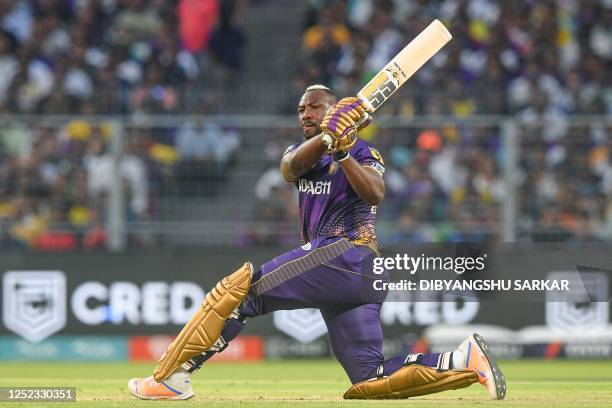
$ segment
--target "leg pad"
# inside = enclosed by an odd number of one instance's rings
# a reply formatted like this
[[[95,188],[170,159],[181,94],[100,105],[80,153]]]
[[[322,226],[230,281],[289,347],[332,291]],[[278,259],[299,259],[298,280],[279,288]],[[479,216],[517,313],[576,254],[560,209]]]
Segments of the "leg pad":
[[[199,309],[185,326],[161,358],[154,371],[154,379],[159,382],[165,379],[175,370],[189,359],[210,349],[219,338],[225,322],[246,296],[249,290],[253,271],[252,263],[248,262],[232,274],[224,278],[208,293]]]
[[[458,371],[452,370],[440,372],[435,369],[415,364],[412,364],[401,368],[387,377],[383,378],[364,381],[355,384],[345,392],[344,399],[399,399],[430,394],[438,392],[466,387],[478,381],[476,373],[472,371]]]

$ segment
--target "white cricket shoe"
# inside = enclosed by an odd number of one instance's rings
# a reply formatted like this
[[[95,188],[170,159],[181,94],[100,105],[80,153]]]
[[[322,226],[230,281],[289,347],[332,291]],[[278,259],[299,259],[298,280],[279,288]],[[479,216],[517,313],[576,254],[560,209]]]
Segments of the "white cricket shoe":
[[[189,375],[185,370],[179,369],[171,374],[168,378],[160,382],[155,381],[153,376],[145,378],[133,378],[128,381],[128,389],[133,395],[141,399],[148,400],[185,400],[191,398],[194,394]]]
[[[506,384],[504,376],[502,372],[488,350],[488,346],[480,334],[475,333],[470,336],[458,347],[457,351],[463,354],[462,365],[458,367],[454,364],[453,368],[459,370],[469,370],[473,371],[477,374],[479,383],[486,387],[491,398],[495,400],[501,400],[505,398],[506,392]]]

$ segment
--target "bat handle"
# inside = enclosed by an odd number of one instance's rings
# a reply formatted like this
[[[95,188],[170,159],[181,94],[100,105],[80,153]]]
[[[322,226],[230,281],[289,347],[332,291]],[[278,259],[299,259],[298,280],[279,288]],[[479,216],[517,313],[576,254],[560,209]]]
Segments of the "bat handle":
[[[370,114],[367,112],[365,112],[365,116],[355,124],[355,127],[358,128],[370,119]]]

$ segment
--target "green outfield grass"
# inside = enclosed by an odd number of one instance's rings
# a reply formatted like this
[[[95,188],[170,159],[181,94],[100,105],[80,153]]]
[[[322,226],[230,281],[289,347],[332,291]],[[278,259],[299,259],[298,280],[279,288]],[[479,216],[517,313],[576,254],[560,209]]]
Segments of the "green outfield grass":
[[[77,403],[0,403],[0,406],[13,407],[24,406],[47,407],[159,407],[163,405],[182,405],[210,407],[332,407],[336,406],[433,407],[447,406],[478,407],[500,406],[525,407],[612,407],[612,361],[569,362],[559,361],[522,361],[500,362],[508,382],[508,395],[504,402],[490,402],[484,388],[477,384],[465,389],[401,401],[342,401],[341,396],[350,385],[339,365],[331,360],[313,361],[285,361],[245,364],[210,364],[192,378],[196,396],[189,401],[179,402],[153,402],[136,400],[127,392],[126,384],[129,377],[147,375],[152,371],[152,364],[104,363],[0,363],[0,386],[77,386]]]

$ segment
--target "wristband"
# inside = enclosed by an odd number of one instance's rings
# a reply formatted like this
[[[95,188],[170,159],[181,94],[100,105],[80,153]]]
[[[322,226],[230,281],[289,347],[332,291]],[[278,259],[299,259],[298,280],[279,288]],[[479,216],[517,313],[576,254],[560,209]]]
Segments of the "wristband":
[[[345,151],[341,151],[333,154],[332,157],[334,161],[339,162],[343,161],[349,158],[350,156],[349,152]]]

